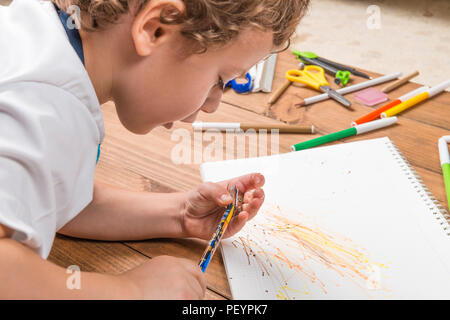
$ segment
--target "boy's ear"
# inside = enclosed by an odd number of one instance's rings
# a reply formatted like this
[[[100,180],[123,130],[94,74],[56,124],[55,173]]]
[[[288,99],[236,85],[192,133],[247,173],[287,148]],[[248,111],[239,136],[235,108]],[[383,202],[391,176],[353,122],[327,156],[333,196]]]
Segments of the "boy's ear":
[[[154,48],[164,42],[177,32],[179,28],[177,25],[173,25],[165,24],[160,21],[161,14],[164,10],[173,9],[178,10],[181,15],[185,11],[185,6],[182,0],[151,0],[139,11],[132,24],[131,31],[136,50],[140,56],[147,56],[152,52]]]

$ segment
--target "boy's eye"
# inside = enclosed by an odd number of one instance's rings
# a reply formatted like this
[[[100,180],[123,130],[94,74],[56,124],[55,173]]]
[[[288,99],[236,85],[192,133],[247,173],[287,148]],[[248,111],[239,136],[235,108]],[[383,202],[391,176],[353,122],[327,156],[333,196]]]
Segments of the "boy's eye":
[[[218,82],[217,84],[222,91],[225,89],[225,85],[223,79],[220,77],[219,76]]]

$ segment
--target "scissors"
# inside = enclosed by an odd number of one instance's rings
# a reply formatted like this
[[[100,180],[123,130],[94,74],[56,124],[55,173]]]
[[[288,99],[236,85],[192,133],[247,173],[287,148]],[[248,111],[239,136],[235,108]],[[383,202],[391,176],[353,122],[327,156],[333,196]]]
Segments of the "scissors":
[[[343,105],[347,108],[350,108],[351,102],[344,97],[333,89],[330,86],[325,77],[324,69],[318,66],[314,65],[305,66],[303,70],[296,69],[287,71],[286,77],[289,81],[302,83],[318,91],[326,93],[331,98],[335,100]]]
[[[227,228],[229,223],[234,216],[238,215],[242,208],[243,199],[240,195],[239,190],[236,186],[233,185],[230,190],[230,193],[234,201],[228,206],[207,247],[204,252],[202,257],[200,260],[199,265],[202,271],[205,272],[219,244],[221,239]]]
[[[298,59],[302,61],[302,60],[309,64],[316,65],[323,67],[327,72],[335,76],[335,80],[336,84],[343,84],[344,86],[348,84],[350,74],[351,74],[368,79],[372,79],[370,76],[364,73],[353,68],[324,58],[319,56],[312,52],[293,50],[292,53],[297,56]]]

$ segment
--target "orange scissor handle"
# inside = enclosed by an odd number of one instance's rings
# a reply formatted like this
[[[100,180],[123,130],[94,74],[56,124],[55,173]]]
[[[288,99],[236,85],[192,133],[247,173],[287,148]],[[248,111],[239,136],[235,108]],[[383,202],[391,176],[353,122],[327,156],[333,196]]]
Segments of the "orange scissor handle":
[[[326,79],[324,69],[318,66],[313,65],[309,65],[302,70],[290,70],[286,72],[286,77],[289,81],[302,83],[315,89],[320,92],[320,86],[330,86]]]

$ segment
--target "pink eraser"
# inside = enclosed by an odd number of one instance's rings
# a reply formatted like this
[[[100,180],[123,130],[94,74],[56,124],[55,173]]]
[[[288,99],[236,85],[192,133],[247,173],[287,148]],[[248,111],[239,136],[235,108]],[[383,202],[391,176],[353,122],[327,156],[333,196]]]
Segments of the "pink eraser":
[[[375,88],[368,88],[355,93],[354,96],[355,100],[356,100],[368,106],[372,106],[388,100],[388,96],[384,93]]]

